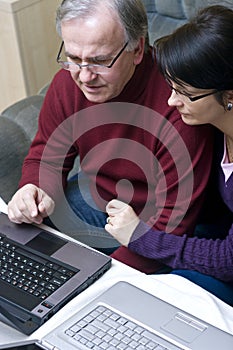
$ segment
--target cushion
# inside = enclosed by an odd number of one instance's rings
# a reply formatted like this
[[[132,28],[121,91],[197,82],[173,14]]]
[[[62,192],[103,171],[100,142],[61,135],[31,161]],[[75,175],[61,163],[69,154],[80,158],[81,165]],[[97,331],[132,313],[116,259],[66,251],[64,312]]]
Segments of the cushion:
[[[21,175],[21,169],[23,161],[28,151],[31,141],[24,132],[19,125],[18,125],[11,120],[3,116],[0,116],[0,137],[1,141],[0,162],[1,165],[0,170],[0,195],[4,200],[4,201],[8,202],[17,189],[18,185]]]
[[[34,96],[30,96],[23,99],[15,103],[4,110],[1,114],[10,119],[15,121],[19,126],[21,126],[25,133],[29,136],[30,140],[33,139],[37,130],[38,118],[41,107],[44,99],[44,95],[36,95]]]
[[[144,5],[147,12],[155,12],[156,10],[155,4],[155,0],[143,0]]]
[[[185,16],[186,16],[188,20],[192,18],[200,8],[205,8],[203,7],[211,6],[217,4],[224,5],[229,7],[233,9],[233,1],[231,0],[221,0],[223,1],[215,0],[194,0],[196,1],[190,0],[183,0],[183,5]]]
[[[185,18],[185,16],[182,4],[182,0],[165,0],[167,1],[161,0],[155,0],[156,10],[159,14],[170,17],[174,18],[183,19]]]

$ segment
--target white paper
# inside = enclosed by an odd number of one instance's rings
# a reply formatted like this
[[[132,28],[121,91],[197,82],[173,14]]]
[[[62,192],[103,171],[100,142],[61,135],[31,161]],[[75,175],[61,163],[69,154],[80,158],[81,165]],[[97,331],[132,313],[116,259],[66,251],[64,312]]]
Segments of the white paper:
[[[6,214],[7,214],[7,205],[4,200],[0,197],[0,211]]]

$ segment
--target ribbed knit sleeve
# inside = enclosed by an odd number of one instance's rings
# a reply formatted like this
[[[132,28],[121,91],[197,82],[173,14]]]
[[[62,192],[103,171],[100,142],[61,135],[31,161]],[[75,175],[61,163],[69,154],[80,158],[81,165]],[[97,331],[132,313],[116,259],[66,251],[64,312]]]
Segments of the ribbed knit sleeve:
[[[181,236],[177,236],[152,229],[146,224],[141,221],[137,227],[133,235],[129,244],[129,249],[136,253],[143,255],[149,258],[155,259],[175,269],[180,268],[184,269],[195,270],[201,273],[207,274],[224,281],[233,281],[233,226],[230,228],[229,233],[225,239],[215,239],[217,240],[193,237],[191,238],[186,235]]]

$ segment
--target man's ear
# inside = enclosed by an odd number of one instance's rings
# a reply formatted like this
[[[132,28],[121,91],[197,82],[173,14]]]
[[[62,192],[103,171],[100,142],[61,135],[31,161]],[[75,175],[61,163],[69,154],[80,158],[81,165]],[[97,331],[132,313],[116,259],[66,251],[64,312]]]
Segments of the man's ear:
[[[136,65],[140,64],[143,58],[145,46],[145,38],[143,37],[141,37],[137,46],[134,50],[134,64]]]

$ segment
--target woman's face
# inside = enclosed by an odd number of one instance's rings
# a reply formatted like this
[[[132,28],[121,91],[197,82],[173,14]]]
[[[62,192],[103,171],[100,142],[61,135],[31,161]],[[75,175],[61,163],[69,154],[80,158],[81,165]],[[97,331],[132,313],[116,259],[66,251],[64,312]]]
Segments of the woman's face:
[[[198,89],[186,84],[183,86],[172,83],[171,86],[172,90],[171,95],[168,101],[168,104],[177,108],[181,115],[182,120],[189,125],[212,124],[217,126],[219,121],[220,121],[225,113],[224,107],[216,100],[215,95],[216,91],[212,89]]]

